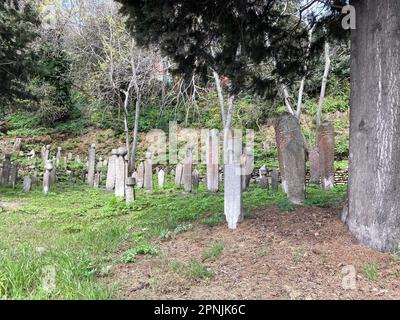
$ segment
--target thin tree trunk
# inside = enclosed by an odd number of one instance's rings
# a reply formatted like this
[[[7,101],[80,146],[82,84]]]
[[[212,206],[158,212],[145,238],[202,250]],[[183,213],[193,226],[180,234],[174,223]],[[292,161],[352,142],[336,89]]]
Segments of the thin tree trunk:
[[[400,1],[396,0],[377,1],[373,0],[354,1],[357,14],[357,30],[352,30],[351,75],[350,158],[348,193],[349,197],[348,206],[342,217],[355,237],[363,244],[380,251],[388,251],[399,248],[400,240],[400,129],[400,75],[398,71],[400,67]]]
[[[136,165],[136,158],[138,139],[138,132],[139,122],[141,103],[141,98],[140,94],[137,94],[136,104],[135,115],[134,127],[133,136],[132,150],[131,157],[131,164],[130,173],[132,173]]]
[[[330,55],[330,47],[329,43],[325,43],[325,65],[321,88],[320,96],[317,109],[317,117],[316,124],[317,122],[317,127],[319,127],[321,123],[322,111],[323,104],[325,96],[326,88],[330,67],[331,62]]]
[[[129,91],[125,91],[124,93],[125,97],[123,106],[124,112],[124,127],[126,148],[128,153],[128,159],[130,159],[129,155],[130,153],[130,139],[128,121],[128,113],[129,95]]]
[[[219,101],[221,116],[222,122],[224,125],[226,121],[225,110],[225,106],[222,88],[221,85],[220,78],[217,72],[213,70],[213,74],[217,91]]]

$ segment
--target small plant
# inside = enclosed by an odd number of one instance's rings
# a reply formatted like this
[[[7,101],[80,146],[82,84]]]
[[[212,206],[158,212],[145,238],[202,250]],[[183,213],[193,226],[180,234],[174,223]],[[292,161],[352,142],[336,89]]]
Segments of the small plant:
[[[167,229],[162,229],[160,232],[159,239],[163,240],[167,240],[170,236],[170,231]]]
[[[218,225],[222,222],[222,214],[220,213],[216,213],[211,217],[207,218],[202,221],[202,223],[210,227],[212,227]]]
[[[217,242],[212,244],[204,251],[203,252],[202,257],[202,261],[209,260],[214,260],[220,257],[222,254],[224,247],[224,243],[222,242]]]
[[[174,233],[175,235],[179,233],[184,232],[192,228],[194,226],[191,224],[180,224],[182,225],[178,225],[174,230]]]
[[[293,261],[297,264],[303,261],[303,260],[306,255],[305,249],[302,247],[299,247],[295,248],[292,255]]]
[[[290,212],[295,210],[295,205],[292,203],[287,199],[281,199],[277,201],[276,204],[279,208],[282,211],[286,212]]]
[[[143,243],[134,248],[128,249],[123,255],[122,259],[123,263],[133,263],[136,261],[136,257],[139,255],[149,255],[154,256],[152,255],[157,255],[158,253],[156,249],[153,245],[147,243]]]
[[[201,263],[199,261],[195,260],[191,260],[189,263],[188,267],[189,273],[189,277],[195,279],[211,279],[214,275],[214,273]]]
[[[372,262],[373,263],[366,263],[363,268],[365,274],[370,281],[374,281],[377,279],[378,275],[378,267],[376,263]]]

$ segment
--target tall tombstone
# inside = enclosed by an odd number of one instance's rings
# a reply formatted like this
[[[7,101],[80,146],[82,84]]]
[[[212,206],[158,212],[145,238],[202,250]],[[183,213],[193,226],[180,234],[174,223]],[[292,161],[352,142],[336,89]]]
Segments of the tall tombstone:
[[[28,192],[31,191],[32,185],[32,178],[29,176],[25,176],[23,179],[23,188],[24,192]]]
[[[279,173],[278,171],[274,169],[271,173],[271,185],[272,191],[276,192],[278,190],[279,184]]]
[[[334,186],[334,153],[335,145],[334,132],[334,128],[332,124],[328,122],[324,122],[318,127],[317,132],[317,136],[319,155],[319,163],[321,179],[321,185],[324,190],[331,190]]]
[[[11,154],[5,154],[5,158],[3,162],[2,169],[2,173],[0,179],[1,179],[0,184],[3,185],[9,185],[11,166],[12,166],[11,161]]]
[[[150,191],[154,190],[153,189],[153,178],[152,173],[153,175],[152,168],[152,153],[150,152],[146,152],[145,158],[144,169],[144,189]]]
[[[249,186],[251,178],[251,174],[253,169],[254,160],[253,155],[250,150],[246,148],[241,156],[241,161],[243,173],[242,171],[242,191],[246,190]]]
[[[180,187],[182,183],[183,164],[179,163],[176,165],[175,174],[175,188],[180,188]]]
[[[268,189],[269,188],[269,184],[268,179],[266,176],[267,170],[265,166],[264,166],[259,169],[259,183],[260,187],[264,189]]]
[[[41,157],[43,162],[45,163],[46,159],[45,160],[46,154],[46,146],[42,146],[41,149]]]
[[[9,183],[14,189],[17,183],[18,177],[18,165],[17,163],[13,163],[11,166],[9,179]]]
[[[127,149],[124,147],[119,147],[117,151],[116,170],[115,191],[115,196],[120,198],[124,198],[125,197],[126,175],[126,170],[125,157],[127,154]]]
[[[56,162],[57,168],[60,164],[61,158],[61,154],[62,148],[60,147],[57,148],[56,158]]]
[[[288,200],[294,204],[301,204],[304,202],[305,194],[305,155],[304,140],[299,122],[296,117],[290,114],[283,114],[278,120],[275,126],[278,155],[283,190],[287,193]]]
[[[160,171],[159,169],[158,176],[158,185],[159,189],[164,189],[165,181],[165,173],[163,169],[161,169]]]
[[[112,149],[111,156],[111,157],[108,163],[107,177],[106,180],[106,190],[111,191],[114,189],[116,181],[116,169],[118,154],[118,150],[116,149]]]
[[[51,180],[51,172],[53,169],[53,164],[51,160],[47,160],[45,163],[45,172],[43,178],[43,191],[46,195],[50,190]]]
[[[320,168],[319,159],[319,154],[318,147],[312,147],[309,152],[309,156],[310,176],[310,183],[315,184],[319,184],[320,182],[320,175],[319,166]]]
[[[135,185],[135,179],[132,177],[127,177],[126,184],[126,203],[130,203],[134,201],[135,199],[134,187]]]
[[[89,186],[93,186],[94,184],[94,180],[96,160],[96,148],[95,144],[92,144],[89,150],[88,170],[88,174],[87,181]]]
[[[53,165],[53,169],[51,170],[50,181],[51,184],[55,184],[57,182],[56,167],[56,158],[53,158],[53,160],[51,160]]]
[[[229,147],[225,152],[226,156],[224,170],[224,214],[225,214],[229,229],[236,229],[238,224],[243,218],[242,188],[242,171],[240,163],[240,156],[234,151],[234,146],[238,144],[234,142],[231,144],[233,147]]]
[[[46,145],[44,153],[44,162],[48,160],[49,160],[49,158],[51,150],[51,145]]]
[[[99,161],[96,165],[96,172],[94,178],[94,182],[93,187],[95,188],[99,188],[101,183],[101,175],[102,163],[100,162]]]
[[[219,156],[220,158],[219,151],[219,133],[217,129],[214,129],[209,131],[208,137],[206,141],[206,150],[207,172],[207,179],[206,177],[208,191],[213,193],[218,192],[219,186]]]
[[[192,190],[195,192],[197,192],[199,187],[199,179],[200,179],[198,170],[196,169],[194,169],[192,173]]]
[[[190,145],[187,149],[186,156],[184,160],[182,177],[184,190],[185,193],[190,193],[192,189],[192,171],[193,153],[193,149]]]
[[[14,143],[13,150],[14,153],[19,153],[21,151],[22,147],[22,139],[20,138],[16,138]]]
[[[138,166],[137,171],[137,181],[136,183],[139,188],[143,188],[144,184],[144,171],[145,173],[144,163],[145,162],[141,161]]]

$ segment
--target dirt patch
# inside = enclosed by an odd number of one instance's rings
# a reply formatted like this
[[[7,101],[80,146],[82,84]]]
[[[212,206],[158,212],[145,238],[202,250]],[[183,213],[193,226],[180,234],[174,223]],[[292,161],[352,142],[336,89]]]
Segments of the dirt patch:
[[[127,299],[400,299],[400,260],[393,256],[373,251],[356,243],[338,217],[341,208],[318,208],[300,207],[290,213],[282,213],[277,207],[258,211],[250,218],[241,223],[237,230],[231,231],[224,224],[212,228],[196,223],[193,229],[178,235],[175,239],[160,243],[156,246],[161,253],[156,257],[141,257],[135,264],[122,264],[115,266],[111,275],[104,279],[108,283],[118,283],[120,298]],[[213,278],[206,280],[187,277],[178,271],[177,266],[187,266],[192,259],[200,262],[215,274]],[[223,242],[224,248],[221,256],[211,260],[202,260],[203,252],[215,242]],[[353,266],[356,271],[355,289],[343,289],[343,278]],[[346,270],[346,274],[341,273]]]
[[[27,203],[19,202],[0,202],[0,209],[9,210],[14,210],[22,206],[27,205]]]

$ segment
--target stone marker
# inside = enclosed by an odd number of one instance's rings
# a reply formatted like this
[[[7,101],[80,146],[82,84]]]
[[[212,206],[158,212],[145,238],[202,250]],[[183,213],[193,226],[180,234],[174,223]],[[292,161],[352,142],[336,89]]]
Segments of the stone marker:
[[[276,170],[272,170],[271,175],[271,183],[272,191],[277,191],[279,186],[279,172]]]
[[[43,162],[45,162],[46,158],[45,160],[46,152],[46,146],[42,146],[41,149],[41,157]]]
[[[89,150],[88,170],[88,176],[87,181],[89,186],[93,186],[94,184],[94,180],[96,160],[96,148],[95,144],[92,144]]]
[[[318,148],[316,147],[312,147],[309,152],[309,156],[310,176],[310,183],[315,184],[319,184],[320,182],[319,162],[319,155]]]
[[[197,169],[194,169],[192,173],[192,187],[194,192],[197,192],[198,191],[199,183],[199,173]]]
[[[130,203],[134,201],[135,199],[134,189],[135,183],[135,179],[131,177],[127,177],[126,184],[126,203]]]
[[[184,190],[185,193],[190,193],[192,188],[192,167],[193,157],[192,153],[193,147],[189,146],[187,150],[185,159],[184,160],[182,177]]]
[[[179,163],[176,165],[175,174],[175,188],[180,188],[180,187],[182,183],[183,164]]]
[[[50,184],[55,184],[57,182],[56,169],[56,161],[55,157],[52,161],[51,159],[53,166],[53,168],[51,172],[50,179]]]
[[[212,129],[214,130],[210,130],[208,138],[206,141],[206,150],[207,172],[207,190],[213,193],[218,192],[219,186],[219,134],[217,129]]]
[[[117,151],[116,170],[115,191],[115,196],[117,197],[124,198],[125,196],[126,176],[126,172],[125,155],[127,155],[127,149],[124,147],[119,147]]]
[[[102,163],[100,162],[98,162],[96,166],[96,172],[94,178],[94,182],[93,187],[95,188],[99,188],[101,183],[101,175]]]
[[[51,145],[46,145],[44,155],[44,162],[48,160],[49,160],[50,153],[51,149]]]
[[[72,161],[73,157],[73,155],[70,151],[67,155],[67,157],[68,161]]]
[[[5,154],[5,158],[2,165],[2,173],[0,179],[0,184],[3,185],[8,185],[10,181],[10,173],[12,164],[11,163],[11,154]]]
[[[267,171],[265,166],[264,166],[259,169],[259,183],[260,187],[264,189],[268,189],[269,188],[269,184],[268,179],[266,176]]]
[[[162,170],[159,170],[158,175],[158,185],[159,189],[164,189],[165,179],[165,174],[164,170],[160,169]]]
[[[61,158],[61,154],[62,148],[60,147],[57,148],[56,159],[56,166],[58,167],[60,164]]]
[[[19,153],[21,151],[22,147],[22,139],[20,138],[16,138],[14,144],[13,149],[14,153]]]
[[[153,175],[152,168],[152,153],[150,152],[146,152],[145,158],[146,158],[144,166],[144,188],[145,190],[152,191],[153,189],[153,178],[152,173]]]
[[[254,160],[252,153],[249,149],[246,148],[241,156],[242,171],[242,191],[246,190],[249,186],[251,178],[251,174],[253,170]]]
[[[139,188],[143,188],[144,184],[144,165],[143,161],[139,163],[137,170],[137,178],[136,183]]]
[[[17,163],[13,163],[11,166],[10,172],[9,183],[14,189],[17,183],[18,177],[18,165]]]
[[[32,184],[32,180],[30,176],[25,176],[23,179],[23,188],[24,192],[28,192],[31,191]]]
[[[112,149],[110,161],[108,162],[108,166],[106,182],[106,190],[111,191],[114,189],[116,180],[116,168],[118,155],[118,150],[116,149]]]
[[[275,127],[279,163],[283,189],[287,194],[288,200],[294,204],[301,204],[304,202],[305,192],[305,157],[304,140],[298,119],[290,114],[283,114],[278,120]]]
[[[50,183],[51,172],[53,169],[53,165],[52,161],[48,160],[45,163],[45,172],[43,178],[43,191],[46,195],[49,191],[50,189],[51,181]]]
[[[334,186],[334,150],[335,146],[334,133],[334,129],[332,124],[328,122],[325,122],[319,126],[317,130],[317,136],[319,155],[319,166],[321,178],[321,185],[324,190],[331,190]]]

